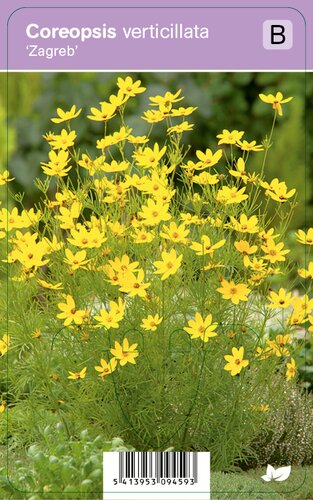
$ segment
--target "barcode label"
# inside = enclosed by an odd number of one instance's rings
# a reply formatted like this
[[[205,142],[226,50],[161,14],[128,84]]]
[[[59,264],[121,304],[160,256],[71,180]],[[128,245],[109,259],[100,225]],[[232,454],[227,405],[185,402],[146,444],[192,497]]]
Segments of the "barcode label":
[[[151,479],[155,479],[158,484],[163,479],[184,479],[189,480],[192,484],[198,482],[197,472],[198,462],[198,453],[182,452],[121,452],[119,455],[119,483],[122,483],[124,479],[136,478]]]
[[[103,457],[103,500],[139,500],[168,500],[210,500],[210,452],[104,452]]]

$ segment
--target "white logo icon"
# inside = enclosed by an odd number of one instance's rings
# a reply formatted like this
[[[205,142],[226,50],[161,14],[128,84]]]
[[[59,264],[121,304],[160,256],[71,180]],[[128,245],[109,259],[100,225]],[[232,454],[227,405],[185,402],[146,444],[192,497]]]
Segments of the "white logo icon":
[[[291,472],[291,466],[281,467],[276,469],[272,466],[268,464],[267,467],[266,471],[266,475],[263,475],[262,478],[265,481],[269,482],[273,480],[278,481],[285,481],[289,476]]]

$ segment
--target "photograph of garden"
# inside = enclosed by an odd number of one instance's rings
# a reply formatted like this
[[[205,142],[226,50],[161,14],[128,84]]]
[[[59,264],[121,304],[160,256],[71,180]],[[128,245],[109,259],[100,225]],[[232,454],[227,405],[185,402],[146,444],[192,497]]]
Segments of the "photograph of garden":
[[[313,357],[312,346],[313,322],[313,214],[313,124],[307,119],[313,108],[313,73],[24,73],[1,74],[0,117],[2,133],[0,156],[0,239],[1,321],[0,344],[0,499],[102,499],[102,455],[104,451],[210,451],[212,499],[313,499]],[[268,464],[276,468],[291,466],[291,474],[285,482],[263,480]]]

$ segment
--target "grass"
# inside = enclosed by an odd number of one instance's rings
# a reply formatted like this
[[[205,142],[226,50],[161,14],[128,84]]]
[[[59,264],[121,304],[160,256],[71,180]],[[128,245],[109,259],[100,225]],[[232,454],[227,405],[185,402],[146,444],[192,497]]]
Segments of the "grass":
[[[265,474],[265,469],[254,469],[246,472],[230,474],[225,474],[221,472],[213,472],[211,475],[211,496],[212,500],[238,500],[245,498],[252,500],[309,500],[313,500],[313,466],[307,467],[293,466],[290,477],[285,481],[281,483],[273,481],[269,483],[265,483],[260,477]]]

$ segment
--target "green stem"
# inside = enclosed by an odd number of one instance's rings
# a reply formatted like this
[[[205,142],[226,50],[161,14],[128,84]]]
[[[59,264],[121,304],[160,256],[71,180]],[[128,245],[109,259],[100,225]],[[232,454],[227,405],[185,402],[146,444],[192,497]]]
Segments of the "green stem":
[[[277,110],[275,110],[271,129],[264,155],[264,156],[261,169],[260,178],[263,175],[267,157],[268,151],[270,147],[274,129],[277,117]]]

